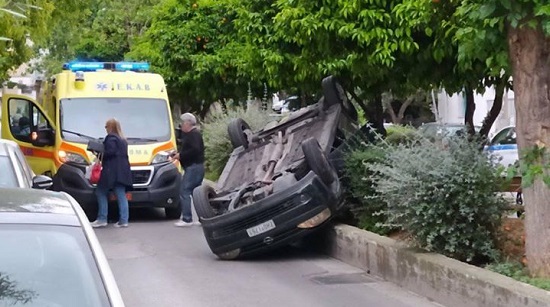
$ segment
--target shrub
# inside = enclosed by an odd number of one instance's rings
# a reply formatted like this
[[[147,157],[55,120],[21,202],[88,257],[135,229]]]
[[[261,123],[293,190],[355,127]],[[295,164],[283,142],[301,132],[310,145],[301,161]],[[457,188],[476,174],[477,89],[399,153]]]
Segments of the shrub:
[[[383,226],[393,228],[397,227],[408,233],[416,244],[425,249],[446,255],[462,261],[477,263],[495,259],[498,254],[495,244],[496,235],[505,205],[504,199],[495,193],[498,189],[502,175],[496,166],[496,161],[479,150],[479,145],[462,138],[457,138],[450,141],[445,148],[423,139],[416,141],[413,146],[406,144],[388,146],[384,163],[366,164],[367,169],[372,175],[373,187],[376,191],[374,199],[382,201],[386,207],[387,221]]]
[[[550,290],[550,279],[546,278],[538,278],[530,277],[528,272],[526,268],[522,264],[518,262],[503,262],[501,263],[496,263],[488,265],[485,268],[487,269],[514,279],[534,286],[546,290]]]
[[[205,146],[205,152],[206,178],[213,181],[217,180],[223,169],[233,149],[228,135],[227,128],[230,121],[235,118],[241,118],[247,122],[253,131],[257,131],[266,125],[271,119],[268,111],[259,109],[258,107],[252,106],[247,109],[237,106],[224,111],[220,108],[212,108],[206,117],[202,126],[202,130]]]
[[[386,130],[387,135],[386,136],[386,142],[390,144],[399,144],[407,142],[413,142],[421,138],[421,136],[417,129],[411,126],[395,125],[390,125]]]
[[[356,221],[357,227],[383,235],[389,233],[390,229],[380,226],[386,219],[385,215],[379,213],[385,210],[385,204],[375,197],[375,193],[374,184],[371,178],[372,173],[365,165],[372,163],[382,162],[384,159],[384,152],[382,147],[371,144],[359,150],[357,149],[350,152],[346,158],[345,169],[345,181],[347,185],[346,194],[346,201],[349,205],[350,210]]]
[[[366,230],[374,232],[383,235],[389,234],[393,230],[385,227],[379,226],[386,221],[385,209],[385,205],[381,200],[376,197],[375,192],[374,183],[371,178],[373,173],[364,165],[375,163],[383,163],[385,155],[385,149],[388,144],[403,144],[412,142],[419,137],[416,129],[409,126],[393,125],[386,128],[387,136],[384,142],[382,135],[374,132],[371,138],[361,133],[358,141],[351,142],[351,149],[346,153],[345,162],[345,173],[344,182],[346,186],[345,198],[349,208],[355,220],[354,225]],[[377,143],[369,143],[369,141],[374,141]]]

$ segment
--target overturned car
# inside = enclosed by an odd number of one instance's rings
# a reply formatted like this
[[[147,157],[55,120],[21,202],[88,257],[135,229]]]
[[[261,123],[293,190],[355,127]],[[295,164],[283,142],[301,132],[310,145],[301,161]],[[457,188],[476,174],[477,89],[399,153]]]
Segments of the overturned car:
[[[332,163],[330,158],[334,156],[350,128],[355,129],[356,111],[348,100],[344,91],[331,75],[322,81],[323,96],[317,103],[291,113],[283,120],[269,124],[260,131],[253,132],[242,119],[234,119],[228,126],[229,136],[234,149],[216,185],[203,184],[193,191],[193,202],[210,249],[221,259],[233,259],[251,255],[294,242],[329,221],[341,207],[342,188],[337,163]]]

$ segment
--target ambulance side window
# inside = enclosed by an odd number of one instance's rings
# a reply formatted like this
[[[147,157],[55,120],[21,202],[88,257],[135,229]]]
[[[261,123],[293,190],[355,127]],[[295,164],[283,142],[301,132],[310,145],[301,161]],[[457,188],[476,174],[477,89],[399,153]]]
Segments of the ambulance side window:
[[[31,132],[46,128],[51,128],[44,114],[35,106],[31,102],[24,99],[12,98],[8,102],[8,106],[10,121],[10,130],[15,139],[21,141],[31,143]]]
[[[44,115],[36,106],[32,106],[33,121],[32,122],[34,130],[47,128],[51,128],[49,123]]]
[[[32,125],[31,105],[29,101],[22,99],[13,98],[8,101],[8,107],[10,122],[10,126],[11,134],[18,140],[26,142],[30,142],[31,125]]]

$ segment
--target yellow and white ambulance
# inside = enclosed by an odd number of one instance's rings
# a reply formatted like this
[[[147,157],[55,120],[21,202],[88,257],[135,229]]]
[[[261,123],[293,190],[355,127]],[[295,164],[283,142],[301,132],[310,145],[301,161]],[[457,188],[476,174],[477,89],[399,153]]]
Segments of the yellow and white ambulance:
[[[97,209],[97,204],[93,186],[85,177],[85,168],[94,161],[95,156],[86,150],[89,140],[102,140],[105,136],[105,122],[112,117],[119,120],[127,140],[133,180],[133,189],[127,195],[131,207],[164,207],[167,218],[178,218],[180,214],[179,204],[180,168],[169,159],[169,152],[176,150],[175,132],[165,84],[161,75],[148,72],[150,64],[142,62],[71,62],[64,64],[63,71],[42,84],[40,103],[24,95],[6,94],[2,95],[2,106],[1,137],[18,143],[35,173],[53,177],[53,190],[69,192],[89,213]]]

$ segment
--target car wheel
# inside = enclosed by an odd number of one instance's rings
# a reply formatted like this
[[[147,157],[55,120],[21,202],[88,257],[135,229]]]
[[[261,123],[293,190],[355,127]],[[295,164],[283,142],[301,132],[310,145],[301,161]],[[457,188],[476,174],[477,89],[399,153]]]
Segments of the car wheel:
[[[322,85],[324,100],[323,106],[325,110],[329,108],[331,106],[337,104],[341,102],[341,99],[338,93],[336,85],[337,82],[335,77],[333,76],[328,76],[322,80]]]
[[[233,148],[237,148],[243,146],[245,149],[248,148],[248,137],[245,131],[250,129],[249,125],[241,118],[236,118],[231,121],[228,126],[228,132],[230,140],[232,144]]]
[[[178,207],[174,208],[165,208],[165,215],[167,219],[179,219],[181,215],[181,210],[178,204]]]
[[[317,174],[320,178],[326,185],[330,185],[335,179],[334,173],[330,164],[325,154],[322,150],[318,142],[315,138],[308,138],[301,144],[305,159],[308,165],[313,172]]]
[[[216,195],[214,188],[210,185],[202,184],[202,185],[194,189],[193,194],[193,203],[196,211],[199,218],[210,218],[216,216],[216,213],[212,207],[210,203],[210,199]]]
[[[341,104],[344,111],[351,119],[355,121],[358,119],[358,115],[357,111],[353,105],[348,99],[345,91],[341,85],[338,82],[334,76],[329,76],[322,80],[323,94],[325,98],[323,104],[324,111],[331,106],[337,104]]]

